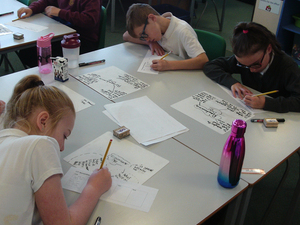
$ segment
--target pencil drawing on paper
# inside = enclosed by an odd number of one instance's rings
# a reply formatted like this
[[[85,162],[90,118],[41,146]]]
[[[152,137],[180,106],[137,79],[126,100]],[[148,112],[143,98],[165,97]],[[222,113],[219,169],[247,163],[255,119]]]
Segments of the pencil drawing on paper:
[[[121,141],[114,138],[114,139],[104,163],[104,166],[108,168],[112,177],[125,181],[142,184],[156,173],[169,162],[167,160],[146,150],[141,147],[123,139]],[[107,140],[111,140],[113,135],[110,131],[101,136],[67,156],[63,159],[75,167],[84,169],[92,172],[93,171],[100,168],[105,152],[105,147],[107,144]]]
[[[89,73],[75,77],[77,79],[80,81],[106,97],[111,100],[118,98],[139,90],[149,87],[148,84],[129,74],[117,68],[118,67],[110,66],[112,67],[105,68],[101,70],[96,71],[92,73]]]
[[[238,107],[231,103],[225,100],[219,98],[207,92],[203,91],[186,99],[172,105],[172,107],[178,110],[196,120],[202,123],[208,127],[222,134],[225,133],[231,129],[231,125],[233,120],[237,118],[241,119],[246,120],[254,116],[253,113],[241,107]]]
[[[137,176],[134,174],[143,174],[150,173],[154,172],[154,169],[150,167],[145,166],[141,164],[133,164],[121,156],[117,154],[113,153],[114,154],[108,154],[108,155],[104,164],[104,166],[108,167],[111,173],[112,177],[123,180],[124,181],[130,181],[136,183],[140,183]],[[82,160],[82,155],[71,159],[72,165],[76,167],[83,168],[89,171],[92,171],[100,167],[100,163],[101,164],[103,159],[103,155],[99,155],[98,153],[92,153],[90,154],[85,154],[84,156],[85,160]],[[79,158],[78,160],[76,159]]]

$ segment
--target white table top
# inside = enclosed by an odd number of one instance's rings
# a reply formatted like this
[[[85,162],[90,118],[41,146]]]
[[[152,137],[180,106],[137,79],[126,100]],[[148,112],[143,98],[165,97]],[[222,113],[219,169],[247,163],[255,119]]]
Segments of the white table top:
[[[202,91],[206,91],[240,107],[240,106],[233,98],[226,93],[214,82],[205,76],[201,70],[195,71],[170,71],[162,72],[157,75],[146,74],[137,72],[138,68],[146,53],[149,47],[128,43],[117,45],[84,55],[81,59],[88,61],[106,58],[105,64],[91,66],[80,71],[80,73],[85,73],[90,72],[113,65],[123,70],[149,84],[150,87],[114,100],[118,102],[146,95],[158,105],[190,130],[174,138],[217,164],[219,164],[223,147],[230,132],[222,135],[208,128],[204,125],[185,115],[170,106],[171,105]],[[278,128],[265,128],[262,123],[252,123],[248,120],[245,136],[246,142],[246,151],[243,168],[256,168],[263,169],[268,173],[292,154],[299,148],[300,144],[298,132],[300,126],[299,113],[286,113],[282,114],[270,112],[265,112],[260,114],[256,114],[254,118],[285,118],[285,123],[279,123]],[[264,176],[260,175],[250,175],[242,174],[242,178],[251,184],[258,182]],[[179,58],[175,56],[167,56],[171,58]]]
[[[43,26],[48,27],[48,28],[44,30],[39,32],[35,32],[24,29],[19,28],[11,26],[5,24],[13,20],[18,18],[17,13],[18,9],[22,7],[26,7],[25,5],[16,0],[5,0],[5,4],[2,4],[0,10],[0,14],[2,13],[14,11],[14,14],[4,16],[0,17],[0,24],[2,24],[13,32],[18,32],[24,34],[24,39],[16,40],[13,38],[13,34],[0,35],[0,53],[5,53],[36,45],[36,40],[41,36],[43,36],[53,32],[55,35],[52,41],[62,39],[63,35],[71,34],[76,32],[75,30],[52,19],[43,14],[37,14],[23,20],[25,22]]]
[[[102,225],[111,224],[196,224],[205,220],[247,189],[248,184],[242,180],[236,188],[232,189],[226,189],[220,186],[217,181],[218,166],[185,146],[174,139],[169,140],[156,144],[144,148],[170,161],[165,167],[143,184],[153,188],[160,189],[149,212],[147,213],[100,200],[88,223],[90,225],[94,224],[97,216],[102,216]],[[109,119],[102,113],[104,104],[111,102],[75,79],[70,76],[70,80],[64,83],[67,86],[97,104],[77,113],[75,125],[71,135],[66,142],[65,149],[61,155],[61,159],[106,132],[117,128],[117,125]],[[140,59],[144,58],[143,54],[128,51],[132,50],[133,45],[127,44],[120,45],[104,49],[94,53],[90,53],[80,56],[80,62],[100,59],[105,58],[107,63],[79,68],[78,73],[82,74],[100,69],[104,66],[116,65],[125,71],[130,70],[129,72],[134,75],[130,68],[134,66],[130,53],[132,53]],[[30,74],[38,74],[38,68],[33,68],[12,74],[0,77],[0,99],[8,99],[12,91],[12,87],[23,77]],[[72,204],[78,197],[77,193],[64,190],[65,195],[68,205]],[[155,88],[162,87],[163,83],[159,81],[160,75],[156,77],[155,81],[145,94],[150,94],[149,98],[153,98],[150,89]],[[65,173],[71,166],[62,159],[62,165]],[[131,137],[125,138],[137,145],[136,141]],[[129,55],[127,57],[121,56],[121,54]],[[173,82],[169,82],[169,85],[173,86]],[[144,75],[149,77],[150,80],[152,75]],[[118,62],[122,59],[123,63]],[[125,100],[120,98],[119,101]],[[162,106],[162,102],[158,103]]]

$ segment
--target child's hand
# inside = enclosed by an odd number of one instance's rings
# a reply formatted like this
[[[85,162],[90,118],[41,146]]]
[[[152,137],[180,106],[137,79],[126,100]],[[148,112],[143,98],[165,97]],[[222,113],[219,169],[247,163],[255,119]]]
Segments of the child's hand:
[[[32,10],[28,7],[23,7],[21,8],[17,11],[17,14],[20,19],[21,18],[26,18],[32,15]]]
[[[244,99],[245,104],[248,106],[249,106],[254,109],[262,109],[264,107],[265,103],[265,96],[258,96],[246,95]]]
[[[242,101],[246,95],[252,95],[252,92],[247,88],[240,83],[236,83],[232,85],[231,88],[232,93],[235,98],[237,97],[241,99]]]
[[[0,115],[4,112],[5,106],[5,102],[1,100],[0,101]]]
[[[89,186],[93,189],[90,191],[95,191],[95,193],[99,194],[99,197],[104,193],[110,188],[112,183],[111,174],[108,169],[109,168],[104,167],[101,169],[96,169],[91,175],[87,183],[87,186]]]
[[[165,52],[163,48],[156,42],[148,42],[148,44],[152,53],[153,56],[154,52],[159,56],[161,56],[165,54]]]
[[[45,8],[45,12],[47,16],[51,17],[54,16],[58,17],[59,13],[61,9],[58,8],[53,6],[49,6]]]
[[[162,71],[169,70],[169,62],[166,60],[153,60],[152,62],[153,64],[151,66],[152,69],[158,71]]]

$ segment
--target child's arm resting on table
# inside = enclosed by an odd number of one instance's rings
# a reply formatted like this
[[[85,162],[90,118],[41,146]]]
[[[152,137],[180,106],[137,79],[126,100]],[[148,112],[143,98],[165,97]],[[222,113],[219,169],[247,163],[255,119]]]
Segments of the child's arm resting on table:
[[[196,57],[188,59],[182,60],[171,61],[165,60],[153,60],[152,63],[151,68],[158,71],[175,70],[190,70],[203,69],[204,64],[209,61],[208,60],[206,53],[202,53]]]
[[[126,42],[130,42],[138,44],[148,45],[149,46],[153,56],[154,52],[159,56],[161,56],[165,54],[165,52],[163,48],[156,42],[153,42],[143,41],[138,38],[135,38],[131,36],[128,32],[127,30],[123,35],[123,40]]]

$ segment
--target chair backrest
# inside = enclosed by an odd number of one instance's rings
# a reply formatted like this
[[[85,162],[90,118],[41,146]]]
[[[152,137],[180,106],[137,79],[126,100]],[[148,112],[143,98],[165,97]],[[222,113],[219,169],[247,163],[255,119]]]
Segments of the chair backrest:
[[[105,46],[105,39],[106,29],[107,15],[106,8],[103,6],[101,6],[101,14],[99,30],[99,36],[98,49],[104,48]]]
[[[20,2],[28,6],[34,1],[37,1],[35,0],[17,0]]]
[[[223,57],[225,56],[226,48],[226,42],[224,38],[218,35],[207,31],[196,29],[194,29],[198,37],[198,39],[200,43],[206,52],[206,54],[210,61],[211,60],[212,60],[219,57]]]

